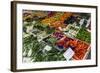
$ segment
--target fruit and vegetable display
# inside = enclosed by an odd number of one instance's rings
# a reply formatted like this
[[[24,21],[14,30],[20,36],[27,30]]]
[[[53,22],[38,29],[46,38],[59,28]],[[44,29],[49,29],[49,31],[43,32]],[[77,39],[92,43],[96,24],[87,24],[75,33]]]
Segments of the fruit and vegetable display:
[[[36,62],[53,61],[66,61],[67,63],[67,60],[86,60],[91,58],[91,54],[90,56],[89,54],[91,49],[91,32],[90,25],[91,27],[90,19],[91,17],[89,13],[86,13],[85,16],[81,13],[68,12],[64,12],[48,11],[39,11],[27,10],[23,10],[23,37],[22,35],[23,43],[23,52],[22,57],[23,55],[23,62]],[[70,52],[70,54],[68,55],[65,54],[68,52]],[[85,26],[84,24],[85,22]],[[88,57],[89,55],[90,57]],[[89,16],[86,16],[87,15]],[[71,57],[68,57],[69,56]]]

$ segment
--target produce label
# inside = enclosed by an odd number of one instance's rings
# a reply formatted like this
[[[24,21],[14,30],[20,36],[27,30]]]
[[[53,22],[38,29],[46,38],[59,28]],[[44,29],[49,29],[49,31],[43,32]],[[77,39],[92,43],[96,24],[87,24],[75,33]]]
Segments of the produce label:
[[[70,60],[73,56],[75,54],[73,50],[70,48],[69,48],[63,53],[65,54],[63,54],[66,59],[66,60]]]

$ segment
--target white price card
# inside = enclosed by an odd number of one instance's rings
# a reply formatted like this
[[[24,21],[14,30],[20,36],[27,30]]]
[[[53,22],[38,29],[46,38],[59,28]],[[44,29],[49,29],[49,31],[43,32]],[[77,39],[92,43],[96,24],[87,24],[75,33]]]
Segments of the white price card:
[[[70,60],[73,56],[75,53],[71,48],[69,48],[64,52],[63,56],[67,59],[65,60]]]

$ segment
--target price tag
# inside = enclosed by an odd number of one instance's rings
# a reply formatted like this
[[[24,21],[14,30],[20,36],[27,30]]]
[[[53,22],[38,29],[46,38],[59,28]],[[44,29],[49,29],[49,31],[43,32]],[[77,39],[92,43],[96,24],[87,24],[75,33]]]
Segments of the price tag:
[[[73,56],[75,53],[71,48],[69,48],[64,52],[63,56],[67,59],[65,60],[70,60]]]
[[[51,46],[47,45],[43,48],[46,50],[49,51],[53,48]]]

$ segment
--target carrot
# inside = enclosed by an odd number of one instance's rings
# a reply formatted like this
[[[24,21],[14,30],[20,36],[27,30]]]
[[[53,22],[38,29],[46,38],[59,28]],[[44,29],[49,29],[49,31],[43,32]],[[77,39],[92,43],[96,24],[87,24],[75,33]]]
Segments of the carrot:
[[[74,54],[73,59],[78,60],[80,59],[75,55]]]

